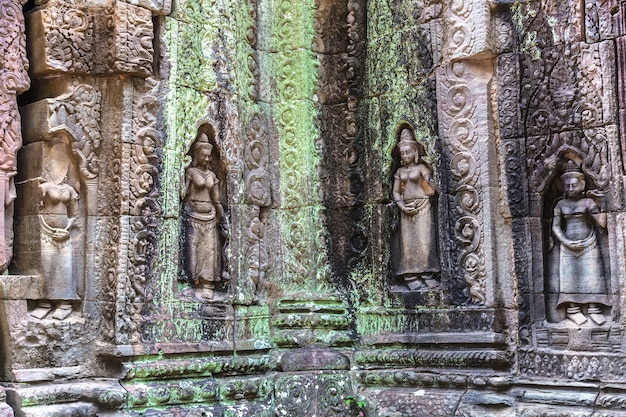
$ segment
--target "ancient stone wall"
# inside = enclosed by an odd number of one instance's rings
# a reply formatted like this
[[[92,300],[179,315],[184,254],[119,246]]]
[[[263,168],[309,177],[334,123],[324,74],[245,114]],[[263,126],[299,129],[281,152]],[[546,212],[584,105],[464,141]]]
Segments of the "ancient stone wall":
[[[543,1],[183,0],[179,1],[3,0],[0,4],[0,113],[2,214],[0,296],[0,415],[14,416],[487,416],[626,416],[622,289],[626,281],[624,198],[626,131],[626,4],[623,0]]]

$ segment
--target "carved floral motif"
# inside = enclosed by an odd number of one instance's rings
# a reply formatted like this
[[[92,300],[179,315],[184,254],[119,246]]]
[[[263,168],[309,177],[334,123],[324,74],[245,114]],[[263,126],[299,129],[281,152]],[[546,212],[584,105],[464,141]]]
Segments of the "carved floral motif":
[[[46,67],[56,70],[66,72],[88,73],[92,72],[94,65],[93,57],[94,51],[94,17],[85,6],[79,6],[69,1],[60,0],[47,3],[46,8],[36,12],[29,17],[31,27],[35,25],[35,19],[40,26],[44,37],[44,54]],[[34,36],[30,36],[29,42],[34,42]],[[39,61],[37,66],[42,66],[45,64]]]
[[[29,15],[29,52],[32,58],[44,57],[34,61],[33,71],[37,76],[53,72],[65,72],[90,75],[116,73],[128,73],[146,77],[152,73],[154,29],[151,10],[124,2],[113,2],[103,8],[90,6],[82,2],[77,3],[64,0],[50,1]]]

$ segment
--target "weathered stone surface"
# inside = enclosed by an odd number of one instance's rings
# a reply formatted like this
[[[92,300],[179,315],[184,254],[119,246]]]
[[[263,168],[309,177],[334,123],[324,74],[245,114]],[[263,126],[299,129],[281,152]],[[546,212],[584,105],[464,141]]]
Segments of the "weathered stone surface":
[[[41,416],[414,416],[626,416],[624,328],[626,127],[626,4],[625,0],[541,1],[339,0],[152,1],[6,0],[0,6],[0,151],[1,218],[0,261],[0,382],[0,415]]]
[[[120,1],[111,2],[105,6],[82,4],[75,4],[70,1],[60,0],[47,2],[44,7],[27,15],[29,61],[33,62],[32,71],[37,77],[57,72],[91,75],[125,73],[146,77],[152,74],[153,48],[153,27],[150,10]]]

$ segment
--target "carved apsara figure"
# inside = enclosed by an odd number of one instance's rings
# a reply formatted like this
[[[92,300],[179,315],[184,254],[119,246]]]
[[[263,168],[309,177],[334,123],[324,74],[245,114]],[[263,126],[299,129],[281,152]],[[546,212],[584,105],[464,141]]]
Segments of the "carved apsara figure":
[[[41,228],[41,262],[43,282],[43,299],[32,313],[34,317],[43,318],[51,311],[53,302],[57,304],[51,317],[61,320],[66,318],[72,313],[72,301],[80,300],[77,278],[73,266],[71,230],[75,220],[77,204],[79,197],[78,192],[71,186],[67,184],[66,176],[59,184],[40,178],[41,203],[38,217]]]
[[[216,284],[221,280],[222,262],[222,253],[219,226],[227,227],[223,208],[221,202],[217,176],[210,168],[212,147],[206,134],[201,132],[191,148],[192,164],[185,170],[185,185],[184,208],[187,223],[186,238],[186,270],[196,287],[195,297],[207,300],[213,299]]]
[[[561,178],[564,190],[564,197],[555,205],[551,231],[560,243],[559,266],[559,276],[560,288],[557,307],[566,307],[566,318],[579,325],[587,321],[582,309],[586,308],[587,317],[600,326],[606,322],[602,306],[610,307],[608,293],[601,252],[595,227],[606,228],[606,214],[601,212],[599,205],[593,198],[584,196],[585,186],[585,176],[578,166],[571,159],[567,164]]]
[[[431,202],[431,198],[436,192],[432,180],[432,170],[425,164],[420,162],[419,149],[412,130],[405,128],[401,131],[398,147],[402,165],[394,174],[393,196],[396,203],[401,212],[400,223],[400,251],[399,264],[396,275],[402,278],[409,289],[416,290],[426,287],[432,288],[438,285],[435,275],[440,269],[437,253],[436,229]]]

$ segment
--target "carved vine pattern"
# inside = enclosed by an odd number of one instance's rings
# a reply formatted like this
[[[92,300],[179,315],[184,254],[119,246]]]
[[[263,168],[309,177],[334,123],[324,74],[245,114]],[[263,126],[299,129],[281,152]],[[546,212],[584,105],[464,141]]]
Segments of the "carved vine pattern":
[[[124,191],[128,197],[125,212],[133,216],[124,227],[123,244],[126,248],[127,257],[126,266],[127,273],[119,278],[125,284],[118,288],[118,299],[127,300],[126,305],[118,307],[118,330],[123,337],[130,337],[133,342],[139,342],[144,313],[151,309],[152,294],[148,285],[151,280],[152,266],[157,245],[156,229],[158,225],[156,220],[162,211],[158,197],[158,180],[161,161],[161,152],[164,142],[159,122],[161,117],[158,98],[161,85],[157,80],[151,78],[143,80],[137,79],[133,83],[132,143],[124,167],[128,181],[128,189]]]
[[[257,12],[258,4],[257,0],[251,0],[248,9],[248,16],[250,20],[250,24],[247,29],[246,34],[246,39],[251,48],[247,57],[247,68],[251,77],[249,96],[250,100],[257,100],[259,95],[259,82],[260,74],[257,47],[257,39],[258,11]]]
[[[471,55],[475,45],[478,32],[476,23],[479,19],[472,18],[476,11],[474,2],[459,0],[455,0],[451,2],[449,10],[450,28],[448,34],[450,40],[448,46],[448,52],[450,56],[458,57]]]

